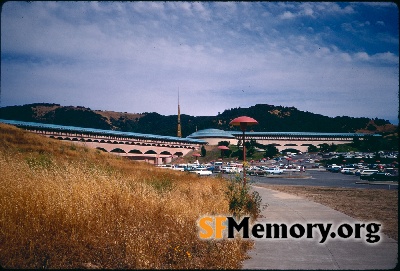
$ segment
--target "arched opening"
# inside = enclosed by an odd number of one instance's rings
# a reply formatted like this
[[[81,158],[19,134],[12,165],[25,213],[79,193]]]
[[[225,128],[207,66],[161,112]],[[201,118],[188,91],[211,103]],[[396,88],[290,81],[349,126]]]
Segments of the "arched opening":
[[[127,153],[125,151],[120,148],[116,148],[112,150],[111,151],[111,152],[118,153]]]
[[[106,152],[107,152],[107,150],[101,147],[100,147],[95,148],[101,151]]]
[[[149,150],[144,153],[146,154],[156,154],[158,153],[153,150]]]
[[[159,154],[166,155],[170,155],[172,154],[168,151],[164,151]]]
[[[296,153],[296,154],[301,151],[298,150],[293,148],[288,148],[283,150],[280,152],[285,153],[289,152],[292,153]]]
[[[127,153],[139,154],[143,154],[140,150],[134,149],[132,150],[131,150]]]
[[[175,152],[174,155],[179,157],[183,156],[183,153],[181,152]]]

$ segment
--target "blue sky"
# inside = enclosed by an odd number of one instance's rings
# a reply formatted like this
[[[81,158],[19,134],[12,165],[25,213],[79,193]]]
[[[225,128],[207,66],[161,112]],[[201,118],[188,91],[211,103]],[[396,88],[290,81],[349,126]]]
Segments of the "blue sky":
[[[134,113],[155,112],[166,115],[177,114],[178,88],[182,113],[197,116],[212,116],[231,108],[263,104],[282,105],[328,116],[377,117],[398,123],[399,53],[398,8],[394,3],[328,2],[167,2],[7,2],[2,6],[1,21],[1,106],[43,102],[89,107],[95,109]]]

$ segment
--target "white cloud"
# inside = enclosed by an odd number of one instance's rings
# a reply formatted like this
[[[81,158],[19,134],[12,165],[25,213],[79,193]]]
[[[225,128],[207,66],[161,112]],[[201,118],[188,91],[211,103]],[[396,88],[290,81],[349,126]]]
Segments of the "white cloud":
[[[355,12],[351,4],[348,5],[343,8],[338,4],[333,2],[318,2],[314,3],[311,3],[315,6],[314,10],[317,10],[320,15],[324,13],[327,14],[331,13],[342,14],[351,14]]]
[[[380,61],[384,61],[386,63],[393,63],[398,65],[399,61],[399,57],[390,52],[387,52],[383,53],[377,53],[372,57]]]
[[[371,58],[370,57],[366,52],[359,52],[355,54],[355,57],[360,60],[364,60],[367,61]]]
[[[291,19],[295,18],[295,16],[292,12],[288,11],[285,11],[284,13],[280,15],[280,18],[283,19]]]
[[[114,2],[92,2],[86,3],[42,2],[24,3],[8,2],[3,6],[2,19],[2,103],[54,102],[69,105],[82,105],[97,109],[133,112],[155,111],[164,114],[176,114],[176,96],[178,87],[181,93],[181,105],[185,114],[200,115],[211,115],[232,107],[265,103],[297,107],[303,110],[334,115],[346,114],[352,116],[363,114],[373,117],[383,113],[381,107],[397,113],[397,103],[392,103],[398,88],[398,52],[387,50],[372,54],[366,50],[348,51],[332,41],[326,42],[323,35],[332,36],[338,30],[334,24],[327,30],[324,24],[306,24],[300,29],[301,21],[296,21],[305,17],[309,20],[320,20],[329,13],[346,14],[355,13],[353,4],[340,6],[336,3],[291,3],[183,2],[136,2],[132,3]],[[395,42],[395,35],[388,33],[375,36]],[[337,25],[354,31],[354,24],[338,21]],[[376,100],[378,91],[384,98]],[[367,20],[352,20],[366,24]],[[276,20],[280,16],[287,20]]]

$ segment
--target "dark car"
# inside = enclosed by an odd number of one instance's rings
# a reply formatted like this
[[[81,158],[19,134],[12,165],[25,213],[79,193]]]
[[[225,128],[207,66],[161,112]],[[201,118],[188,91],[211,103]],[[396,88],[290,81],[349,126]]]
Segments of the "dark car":
[[[266,172],[264,170],[260,169],[251,169],[247,171],[248,175],[253,176],[265,176],[266,174]]]
[[[222,169],[222,166],[220,165],[215,165],[213,169],[212,170],[213,173],[220,173]]]
[[[388,173],[382,172],[378,172],[376,173],[372,173],[374,174],[364,176],[360,176],[361,181],[362,180],[373,181],[397,181],[399,180],[399,176],[394,176]]]
[[[330,171],[330,172],[335,173],[339,173],[341,169],[340,167],[333,167]]]
[[[207,170],[214,172],[215,168],[214,166],[209,166],[208,165]]]

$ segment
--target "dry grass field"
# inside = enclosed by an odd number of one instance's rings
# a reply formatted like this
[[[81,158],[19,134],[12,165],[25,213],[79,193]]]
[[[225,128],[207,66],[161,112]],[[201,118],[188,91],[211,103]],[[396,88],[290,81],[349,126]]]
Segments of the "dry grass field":
[[[312,201],[317,202],[362,221],[377,221],[382,223],[382,231],[390,237],[398,241],[398,190],[364,189],[353,189],[339,188],[321,187],[299,186],[261,185],[264,187],[299,196],[304,197]]]
[[[217,178],[201,178],[192,174],[160,169],[144,163],[135,162],[98,151],[46,138],[0,123],[0,266],[4,268],[69,268],[178,269],[231,269],[240,268],[241,263],[252,243],[238,239],[219,241],[205,241],[198,238],[197,220],[201,216],[208,214],[229,215],[228,204],[225,193],[227,184],[225,180]]]

